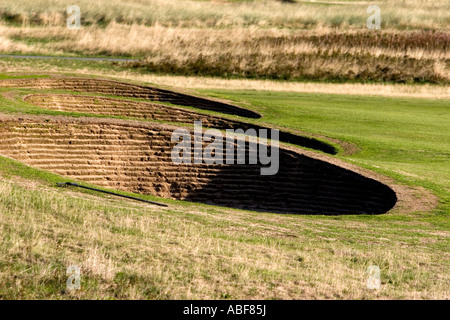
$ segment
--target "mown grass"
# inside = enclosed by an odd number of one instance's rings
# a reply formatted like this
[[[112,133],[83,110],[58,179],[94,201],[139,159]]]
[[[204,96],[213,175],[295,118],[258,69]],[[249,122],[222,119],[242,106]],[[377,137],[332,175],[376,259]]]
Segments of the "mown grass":
[[[448,113],[448,100],[377,97],[367,97],[352,95],[332,95],[282,92],[211,90],[198,90],[202,94],[237,102],[263,114],[260,120],[248,120],[248,122],[258,124],[270,123],[278,127],[290,130],[299,130],[353,143],[362,151],[347,158],[368,166],[375,170],[384,170],[396,175],[404,173],[406,180],[432,183],[444,190],[450,188],[450,168],[445,164],[450,155],[450,134],[447,129],[450,124],[450,117]],[[63,112],[37,107],[21,101],[20,97],[30,93],[42,93],[43,90],[15,89],[17,99],[13,101],[0,96],[1,112],[52,115],[87,116],[107,117],[103,115],[96,115],[73,112]],[[45,90],[48,92],[82,94],[82,93],[59,90]],[[218,114],[211,111],[199,110],[187,108],[203,114]],[[1,88],[0,92],[8,92],[9,88]],[[224,118],[236,119],[240,118],[228,115]],[[125,119],[128,117],[116,116],[115,118]],[[135,101],[142,101],[142,99],[131,99]],[[169,106],[172,104],[157,102]]]
[[[0,79],[12,79],[35,78],[42,78],[49,77],[46,75],[15,75],[0,73]]]
[[[449,131],[448,100],[392,98],[249,91],[208,90],[201,93],[237,101],[263,113],[262,121],[294,130],[298,129],[354,143],[361,149],[360,153],[339,157],[386,174],[410,186],[423,186],[440,197],[439,207],[431,212],[403,213],[397,210],[381,216],[300,216],[250,212],[168,200],[170,208],[164,209],[73,190],[55,188],[54,183],[61,177],[28,167],[8,159],[0,158],[0,238],[0,299],[30,298],[65,299],[170,299],[178,298],[247,299],[338,298],[376,299],[380,298],[417,299],[449,299],[449,212]],[[82,286],[80,291],[69,292],[65,286],[67,266],[77,264],[82,268]],[[382,289],[377,291],[368,290],[365,285],[367,267],[372,264],[381,267]],[[40,112],[22,104],[15,112]],[[10,112],[14,112],[8,101],[2,99],[0,104]]]

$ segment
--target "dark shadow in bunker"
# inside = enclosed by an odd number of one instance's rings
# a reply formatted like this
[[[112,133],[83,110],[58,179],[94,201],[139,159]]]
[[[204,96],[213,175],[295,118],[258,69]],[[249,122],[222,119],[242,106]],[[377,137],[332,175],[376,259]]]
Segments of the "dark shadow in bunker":
[[[280,164],[278,174],[271,176],[264,176],[260,174],[261,165],[222,165],[220,173],[210,176],[210,182],[197,189],[192,190],[184,200],[240,209],[278,213],[321,215],[351,215],[366,214],[373,215],[385,213],[394,207],[397,201],[397,196],[391,188],[377,181],[326,162],[314,159],[286,150],[280,150]]]
[[[293,144],[301,147],[308,148],[334,155],[337,154],[337,149],[333,146],[327,143],[311,137],[298,135],[285,131],[280,130],[278,140],[281,142]],[[267,131],[267,138],[272,140],[271,132],[271,128],[266,127],[237,121],[227,120],[219,121],[214,124],[214,128],[223,129],[221,130],[232,129],[242,129],[245,131],[249,129],[254,129],[258,131],[262,129]]]

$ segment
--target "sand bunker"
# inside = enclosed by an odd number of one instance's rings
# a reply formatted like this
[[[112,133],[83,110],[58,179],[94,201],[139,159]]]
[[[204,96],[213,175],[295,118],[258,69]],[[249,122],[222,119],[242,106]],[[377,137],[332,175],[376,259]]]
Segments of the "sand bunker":
[[[121,116],[164,121],[165,122],[171,122],[186,123],[191,125],[196,121],[201,120],[204,127],[222,129],[222,130],[239,128],[245,131],[251,128],[258,130],[261,129],[269,129],[265,127],[203,114],[197,113],[193,111],[154,103],[139,102],[130,100],[118,99],[96,96],[75,95],[67,94],[32,94],[24,97],[24,100],[29,103],[43,108],[60,111],[116,116]],[[312,138],[281,131],[278,138],[282,142],[290,143],[331,154],[336,154],[335,148],[327,143]]]

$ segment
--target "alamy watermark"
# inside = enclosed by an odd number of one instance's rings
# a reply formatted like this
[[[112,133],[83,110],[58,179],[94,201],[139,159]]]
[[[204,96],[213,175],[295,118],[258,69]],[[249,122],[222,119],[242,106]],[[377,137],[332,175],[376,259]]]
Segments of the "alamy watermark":
[[[381,9],[376,5],[372,5],[367,8],[367,13],[371,14],[368,18],[366,24],[369,29],[380,29],[381,27]]]
[[[69,15],[66,22],[67,22],[67,28],[70,29],[80,29],[81,27],[81,11],[79,6],[76,5],[72,5],[67,7],[67,14]]]
[[[173,149],[171,153],[171,159],[176,164],[228,164],[226,165],[239,164],[262,165],[260,172],[261,175],[276,175],[279,169],[279,130],[271,129],[271,133],[270,137],[271,141],[269,153],[268,140],[268,129],[259,129],[258,132],[254,129],[227,129],[225,136],[219,129],[208,129],[203,133],[202,121],[194,121],[194,136],[186,129],[177,129],[172,133],[171,142],[178,142]],[[204,142],[209,143],[204,149],[203,146]],[[248,139],[248,149],[247,146],[247,137]]]
[[[379,267],[375,265],[370,265],[367,269],[366,273],[369,274],[369,275],[366,281],[366,285],[368,289],[380,289],[381,285],[381,272]]]
[[[74,265],[70,265],[66,270],[66,274],[69,276],[66,283],[66,286],[68,290],[77,290],[81,288],[81,270],[79,266]]]

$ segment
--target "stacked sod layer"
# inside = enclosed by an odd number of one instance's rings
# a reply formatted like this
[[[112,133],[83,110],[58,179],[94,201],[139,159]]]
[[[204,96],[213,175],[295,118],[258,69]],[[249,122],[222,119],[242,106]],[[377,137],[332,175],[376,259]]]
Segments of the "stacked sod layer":
[[[223,130],[230,129],[242,129],[245,131],[249,129],[271,129],[263,126],[222,118],[217,116],[207,115],[184,109],[155,103],[143,102],[96,96],[91,96],[64,94],[32,94],[24,97],[25,101],[40,107],[53,110],[71,112],[136,118],[156,120],[166,122],[184,123],[191,124],[195,121],[202,121],[202,126],[210,128],[215,128]],[[335,155],[336,151],[334,147],[326,143],[311,137],[302,136],[287,132],[281,131],[279,134],[280,141],[294,144]]]
[[[92,118],[42,117],[21,117],[5,116],[0,119],[0,153],[30,165],[72,178],[104,187],[163,197],[245,209],[285,213],[308,214],[381,214],[392,208],[396,202],[396,195],[390,188],[379,182],[321,160],[314,159],[293,151],[280,149],[280,171],[274,176],[260,176],[261,165],[175,164],[171,158],[171,151],[176,143],[171,141],[172,131],[178,127],[147,122]]]

